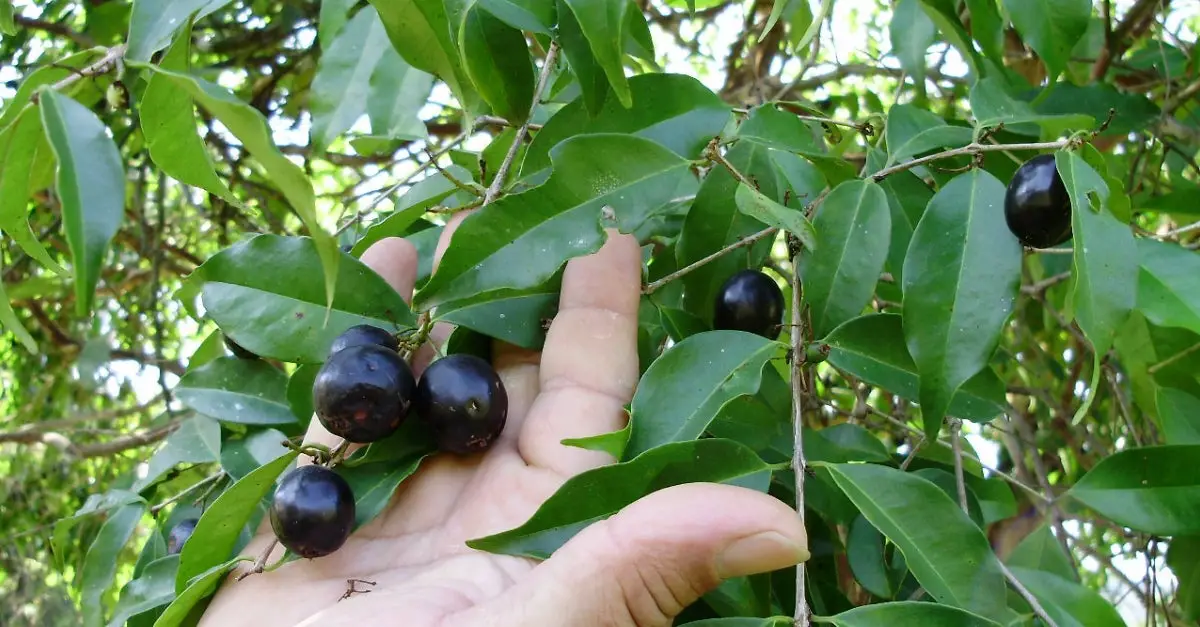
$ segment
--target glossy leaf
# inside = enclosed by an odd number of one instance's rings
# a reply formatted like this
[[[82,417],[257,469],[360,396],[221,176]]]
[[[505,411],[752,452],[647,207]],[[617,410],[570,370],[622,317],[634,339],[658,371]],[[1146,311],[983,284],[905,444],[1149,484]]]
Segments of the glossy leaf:
[[[1078,573],[1062,546],[1053,534],[1048,524],[1043,524],[1025,538],[1009,555],[1005,561],[1008,566],[1045,572],[1075,582],[1079,581]]]
[[[1006,186],[985,170],[973,170],[952,179],[934,196],[916,228],[905,260],[903,286],[903,324],[905,341],[919,376],[919,397],[927,436],[935,437],[957,390],[986,367],[999,342],[1001,331],[1013,308],[1020,281],[1022,250],[1016,239],[1007,235],[1002,206]]]
[[[41,117],[36,109],[28,108],[0,133],[0,162],[3,166],[0,170],[0,231],[6,235],[32,258],[59,276],[69,277],[70,273],[53,258],[31,229],[29,222],[28,206],[32,190],[30,178],[34,168],[40,144],[45,141]],[[10,325],[8,320],[4,320],[4,324],[20,335],[24,329],[18,324]],[[33,343],[31,338],[27,347]]]
[[[405,462],[420,458],[437,449],[436,444],[424,423],[419,420],[405,420],[399,429],[391,435],[361,448],[345,460],[338,468],[345,469],[374,464],[394,465],[398,462]]]
[[[58,163],[56,187],[62,206],[64,230],[74,263],[76,311],[81,317],[91,315],[100,271],[124,216],[126,180],[122,158],[105,125],[91,110],[72,99],[53,90],[45,90],[39,100],[43,126]]]
[[[1000,627],[1000,624],[976,614],[950,606],[918,601],[901,601],[897,602],[870,604],[852,609],[831,617],[813,616],[813,622],[820,624],[832,624],[838,627],[895,627],[908,625],[926,627]]]
[[[595,56],[578,20],[565,0],[556,0],[556,9],[559,20],[558,27],[558,40],[562,48],[562,53],[580,90],[580,101],[589,115],[597,115],[606,103],[615,105],[619,103],[607,97],[611,90],[603,68]]]
[[[652,141],[627,135],[599,134],[578,136],[559,144],[552,152],[554,172],[545,184],[526,192],[505,197],[468,216],[456,230],[436,272],[417,295],[415,305],[425,307],[501,289],[522,289],[534,287],[549,279],[569,259],[593,253],[601,247],[605,238],[604,223],[610,222],[623,232],[632,232],[673,198],[677,189],[690,178],[687,161]],[[612,202],[611,217],[605,218],[603,208]]]
[[[167,77],[190,94],[196,103],[203,107],[224,124],[242,143],[245,148],[264,168],[270,180],[274,183],[303,222],[321,259],[321,271],[324,278],[325,302],[327,306],[332,303],[338,270],[339,252],[336,240],[322,228],[317,219],[315,195],[311,183],[303,169],[284,156],[275,145],[269,126],[261,113],[220,86],[205,80],[165,70],[156,66],[146,66]]]
[[[546,335],[546,322],[552,319],[557,311],[559,300],[559,284],[552,280],[547,284],[526,290],[506,291],[500,294],[489,294],[480,299],[468,299],[446,303],[438,307],[437,319],[477,331],[485,335],[521,347],[536,350],[542,348]]]
[[[870,593],[883,599],[894,599],[908,574],[903,555],[888,544],[884,536],[860,515],[852,523],[847,537],[846,558],[849,566],[856,580]]]
[[[893,15],[889,25],[890,39],[893,53],[900,62],[902,68],[916,80],[917,84],[923,84],[927,66],[926,53],[937,39],[937,31],[935,25],[922,8],[919,0],[898,0],[893,9]]]
[[[583,34],[589,43],[594,57],[604,72],[612,89],[622,106],[628,109],[634,103],[624,68],[623,57],[624,27],[629,3],[625,0],[564,0],[566,4],[574,15]]]
[[[146,510],[145,503],[136,503],[122,506],[108,515],[88,550],[83,565],[80,577],[81,601],[83,607],[98,609],[103,607],[102,600],[112,585],[117,571],[118,557],[125,547]],[[91,611],[83,613],[84,625],[88,627],[97,627],[103,624],[103,611]]]
[[[147,148],[155,164],[167,175],[186,184],[203,189],[236,205],[241,204],[217,175],[206,146],[198,132],[194,104],[191,96],[169,78],[158,74],[152,74],[138,108],[142,131],[145,135]],[[158,65],[165,69],[184,72],[188,71],[191,39],[191,24],[187,23]]]
[[[708,619],[683,623],[687,627],[784,627],[792,625],[793,621],[790,617],[782,616],[763,618],[737,617]]]
[[[740,183],[735,194],[735,201],[739,210],[766,225],[779,227],[797,237],[807,249],[816,250],[816,236],[813,225],[806,219],[802,210],[786,207],[754,189]]]
[[[357,529],[370,522],[382,513],[391,500],[393,494],[403,481],[415,473],[424,459],[436,451],[427,451],[422,453],[401,458],[386,464],[368,464],[351,467],[339,467],[336,472],[348,481],[355,498],[355,519],[353,528]]]
[[[170,603],[175,597],[174,582],[179,559],[177,555],[171,555],[152,561],[139,576],[128,583],[122,590],[108,627],[122,627],[133,616]]]
[[[1045,64],[1051,82],[1065,71],[1074,48],[1087,30],[1092,13],[1093,0],[1003,0],[1006,11],[1023,41],[1035,51]]]
[[[1200,533],[1200,469],[1195,462],[1200,454],[1200,444],[1185,445],[1151,446],[1122,451],[1104,458],[1071,488],[1068,495],[1108,519],[1141,532],[1165,536],[1195,534]]]
[[[478,95],[469,89],[470,83],[461,64],[459,52],[453,41],[450,23],[443,3],[420,0],[371,0],[371,4],[378,12],[393,47],[410,66],[433,75],[445,81],[459,100],[472,110],[478,107]]]
[[[392,47],[375,8],[368,6],[358,12],[322,53],[312,82],[310,94],[312,120],[310,143],[314,151],[324,151],[333,140],[347,131],[367,110],[368,96],[371,92],[371,80],[382,57]]]
[[[818,429],[805,430],[803,444],[806,460],[832,463],[865,462],[884,463],[891,460],[891,455],[881,441],[862,426],[846,423],[841,423]]]
[[[410,66],[390,45],[385,49],[370,78],[366,106],[373,136],[392,139],[425,139],[428,135],[427,128],[418,114],[428,99],[435,80],[433,76]]]
[[[970,30],[973,37],[979,44],[985,56],[999,66],[1005,65],[1005,35],[1004,31],[1007,26],[1007,21],[1000,14],[995,0],[967,0],[966,4],[969,12]]]
[[[154,624],[154,627],[175,627],[183,622],[195,606],[213,593],[229,571],[233,569],[239,562],[250,560],[252,558],[240,557],[214,566],[198,574],[188,582]],[[188,546],[195,543],[190,542],[184,545]]]
[[[273,427],[254,431],[242,439],[228,439],[223,443],[220,453],[220,461],[223,471],[236,481],[285,453],[289,450],[283,445],[286,435]]]
[[[326,324],[324,300],[320,285],[313,281],[321,265],[313,241],[309,238],[260,235],[230,247],[206,261],[189,279],[202,285],[203,301],[208,314],[234,342],[263,357],[298,363],[322,363],[334,338],[353,325],[369,324],[390,330],[413,327],[416,321],[403,300],[383,278],[353,257],[342,252],[332,310]]]
[[[357,0],[321,0],[318,21],[318,40],[323,50],[327,50],[335,38],[347,24],[350,12],[357,3]]]
[[[970,128],[949,125],[940,117],[915,105],[903,104],[892,107],[888,114],[885,134],[888,150],[887,166],[937,148],[963,146],[972,142],[972,132]]]
[[[195,14],[195,19],[199,20],[228,4],[230,0],[135,0],[130,14],[128,47],[125,55],[128,61],[148,62],[154,53],[167,47],[176,31],[188,21],[189,17]]]
[[[311,420],[314,414],[312,391],[316,376],[320,369],[319,364],[305,364],[297,368],[288,379],[286,391],[287,400],[293,416],[300,422]]]
[[[555,4],[554,0],[477,0],[478,5],[493,15],[516,29],[540,34],[549,35],[555,24],[556,15]]]
[[[522,178],[550,167],[550,150],[573,135],[593,133],[627,133],[653,140],[685,158],[698,158],[709,141],[719,133],[730,116],[730,107],[696,79],[686,75],[653,73],[630,77],[629,84],[632,96],[639,104],[631,109],[623,108],[618,102],[610,100],[594,115],[590,115],[582,99],[576,99],[559,110],[546,123],[529,146],[522,169]]]
[[[724,439],[704,439],[671,443],[652,449],[632,460],[589,470],[570,478],[522,526],[494,535],[469,541],[468,546],[483,551],[545,559],[588,524],[608,517],[649,493],[679,484],[697,482],[724,482],[762,472],[771,468],[744,445]]]
[[[809,305],[813,334],[822,337],[844,322],[857,316],[871,300],[877,282],[886,262],[891,232],[891,217],[885,192],[878,184],[865,180],[843,182],[831,191],[815,214],[813,225],[818,235],[818,248],[801,256],[801,279],[804,286],[804,298]]]
[[[1175,445],[1195,444],[1200,446],[1200,399],[1181,390],[1164,387],[1159,387],[1157,393],[1157,408],[1165,443]]]
[[[1148,320],[1157,326],[1182,327],[1200,334],[1200,255],[1177,244],[1162,242],[1149,238],[1138,238],[1137,243],[1137,255],[1140,266],[1137,296],[1137,307]]]
[[[372,225],[354,245],[351,252],[352,256],[359,258],[365,250],[375,243],[387,237],[400,237],[409,233],[410,229],[428,209],[443,203],[454,205],[458,196],[466,196],[466,192],[462,191],[442,173],[437,172],[414,184],[404,195],[395,201],[395,210],[383,220]],[[464,183],[472,182],[472,174],[456,164],[444,168],[446,173]]]
[[[1004,83],[997,77],[988,77],[979,81],[971,88],[970,95],[971,111],[976,120],[975,124],[977,128],[992,128],[1003,123],[1006,130],[1017,131],[1025,124],[1036,122],[1044,129],[1046,134],[1055,136],[1067,130],[1085,130],[1094,126],[1096,121],[1092,116],[1078,114],[1058,115],[1036,112],[1031,104],[1016,99],[1005,91]]]
[[[16,119],[34,108],[30,103],[41,87],[57,84],[86,66],[97,61],[107,50],[102,47],[95,47],[57,60],[52,64],[43,65],[25,75],[15,93],[5,101],[4,106],[0,113],[0,129],[5,129]],[[56,91],[88,104],[96,103],[96,96],[87,92],[95,90],[96,86],[102,79],[98,77],[93,79],[94,83],[79,81]],[[82,89],[86,82],[89,89]]]
[[[234,357],[223,357],[199,369],[189,372],[180,380],[175,393],[181,403],[198,412],[224,422],[257,425],[291,424],[297,422],[287,403],[286,393],[288,378],[282,371],[261,360],[247,360]]]
[[[1179,582],[1174,597],[1185,620],[1200,621],[1200,536],[1175,537],[1170,541],[1165,560]]]
[[[870,464],[824,465],[837,484],[870,522],[894,543],[903,554],[910,570],[916,579],[937,602],[986,616],[998,618],[1010,615],[1005,598],[1005,582],[997,561],[983,533],[945,492],[927,480],[892,468]]]
[[[491,107],[494,113],[515,124],[523,123],[529,115],[536,80],[535,71],[523,33],[495,17],[477,4],[468,7],[463,15],[458,37],[464,71],[482,97]]]
[[[180,563],[176,579],[176,591],[182,595],[189,586],[192,578],[205,573],[229,560],[244,526],[260,503],[272,489],[278,476],[296,460],[298,452],[290,451],[251,472],[223,492],[204,512],[200,518],[192,535],[180,554]]]
[[[140,491],[151,485],[171,469],[182,463],[201,464],[215,462],[220,459],[221,449],[221,431],[219,423],[207,416],[193,416],[182,423],[166,440],[165,444],[149,459],[144,476],[134,483],[131,489]]]
[[[1074,582],[1050,573],[1018,567],[1009,567],[1012,573],[1038,600],[1047,613],[1059,627],[1124,627],[1126,623],[1114,607],[1098,592]]]
[[[739,331],[713,331],[691,336],[672,347],[652,364],[640,381],[632,402],[632,431],[622,459],[629,460],[664,443],[698,439],[725,403],[739,396],[755,393],[759,388],[765,363],[781,351],[781,345],[758,335]]]

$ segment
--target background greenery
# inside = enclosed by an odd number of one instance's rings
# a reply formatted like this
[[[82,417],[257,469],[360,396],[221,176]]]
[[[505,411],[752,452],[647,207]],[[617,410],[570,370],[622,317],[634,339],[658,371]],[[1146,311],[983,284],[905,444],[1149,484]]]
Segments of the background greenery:
[[[1192,0],[748,0],[502,0],[405,2],[209,0],[0,0],[0,327],[0,614],[8,625],[178,624],[214,586],[245,536],[206,537],[206,552],[165,559],[163,532],[179,519],[215,509],[255,525],[272,482],[289,460],[278,441],[301,433],[311,411],[306,389],[332,336],[357,321],[412,328],[417,317],[354,259],[375,239],[405,235],[428,255],[449,211],[481,204],[484,187],[512,192],[475,215],[433,279],[426,259],[416,307],[481,334],[535,347],[553,307],[561,263],[598,247],[598,221],[611,218],[646,244],[648,282],[639,341],[645,374],[626,434],[584,444],[609,448],[626,461],[587,479],[637,484],[641,493],[681,480],[736,481],[794,501],[791,419],[797,372],[810,472],[805,490],[814,557],[806,569],[812,612],[849,624],[992,624],[1035,620],[999,564],[1034,594],[1057,625],[1196,624],[1200,612],[1200,372],[1200,52],[1200,4]],[[1076,203],[1074,245],[1023,254],[998,217],[1004,185],[1032,151],[996,145],[1036,142],[1056,157]],[[792,291],[797,261],[778,226],[803,240],[804,333],[785,333],[778,343],[709,329],[714,290],[739,267],[765,267]],[[790,571],[731,582],[689,610],[687,619],[791,615],[795,579]],[[615,511],[623,502],[590,502],[570,483],[556,498],[572,501],[575,520],[539,518],[478,548],[543,556],[564,540],[538,531]],[[429,452],[416,439],[407,447],[372,447],[364,463],[344,470],[356,485],[397,486]],[[784,345],[795,342],[829,358],[790,369]],[[670,281],[671,273],[758,234],[755,241]],[[223,333],[268,360],[238,360],[225,351]],[[957,419],[939,432],[943,413],[966,420],[962,455],[953,453]],[[562,46],[543,92],[537,82],[552,41]],[[972,149],[911,168],[910,160],[966,145]],[[531,135],[496,186],[515,136]],[[476,350],[478,336],[461,332],[451,350]],[[700,381],[701,393],[681,396],[670,384]],[[384,505],[360,501],[360,519]]]

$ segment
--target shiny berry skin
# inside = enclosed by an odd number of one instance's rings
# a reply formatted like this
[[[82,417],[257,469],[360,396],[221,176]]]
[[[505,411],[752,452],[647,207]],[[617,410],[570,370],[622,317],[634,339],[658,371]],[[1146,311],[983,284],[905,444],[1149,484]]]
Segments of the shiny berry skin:
[[[1064,243],[1072,237],[1070,197],[1056,168],[1054,155],[1040,155],[1024,163],[1014,175],[1007,188],[1004,209],[1007,226],[1023,245],[1032,248],[1049,248]]]
[[[384,438],[395,432],[406,417],[411,406],[416,382],[408,364],[393,350],[373,344],[363,344],[348,347],[331,355],[319,370],[313,385],[314,410],[322,425],[332,434],[355,443],[370,443]]]
[[[457,353],[434,361],[423,373],[418,383],[414,403],[414,411],[430,428],[440,450],[465,455],[488,449],[500,435],[506,423],[508,410],[508,398],[506,390],[498,375],[488,362],[476,356],[464,353]]]
[[[774,340],[780,335],[784,308],[784,297],[777,283],[761,271],[746,269],[733,274],[719,290],[714,309],[714,330],[738,330],[756,334]]]
[[[193,518],[189,518],[181,521],[172,528],[168,534],[167,541],[167,554],[170,555],[180,553],[186,541],[190,538],[196,527],[199,519]]]
[[[328,355],[332,355],[352,346],[372,344],[398,351],[399,347],[398,341],[392,334],[381,328],[364,324],[351,327],[336,337],[329,348]]]
[[[342,546],[351,533],[356,513],[354,496],[348,482],[334,471],[316,464],[298,467],[283,477],[276,489],[269,513],[273,530],[280,543],[295,554],[305,558],[321,557],[332,553]]]

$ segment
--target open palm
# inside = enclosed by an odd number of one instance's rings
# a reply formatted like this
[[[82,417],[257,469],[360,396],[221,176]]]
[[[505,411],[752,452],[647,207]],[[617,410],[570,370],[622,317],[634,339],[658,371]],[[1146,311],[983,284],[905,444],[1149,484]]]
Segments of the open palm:
[[[464,541],[519,526],[572,475],[615,461],[608,454],[561,445],[561,441],[622,429],[638,377],[637,320],[641,280],[640,251],[635,239],[612,232],[600,252],[568,263],[558,310],[541,354],[497,343],[493,361],[509,395],[509,415],[503,435],[487,453],[466,457],[439,455],[431,458],[397,491],[385,512],[354,533],[336,553],[314,560],[300,560],[237,582],[233,572],[205,613],[201,625],[276,625],[533,626],[668,625],[681,610],[726,578],[781,568],[807,558],[806,537],[796,515],[781,502],[752,490],[712,484],[690,484],[654,493],[607,520],[589,527],[545,562],[473,551]],[[418,261],[415,250],[405,239],[386,239],[372,246],[361,258],[406,298],[411,297]],[[268,522],[245,549],[246,556],[259,554],[274,538]],[[339,441],[313,420],[306,440],[332,445]],[[413,362],[417,374],[433,353],[426,347]],[[447,227],[438,250],[443,250],[460,218]],[[443,339],[448,329],[437,328],[431,341]],[[268,564],[284,555],[277,546]],[[346,594],[351,586],[370,592]]]

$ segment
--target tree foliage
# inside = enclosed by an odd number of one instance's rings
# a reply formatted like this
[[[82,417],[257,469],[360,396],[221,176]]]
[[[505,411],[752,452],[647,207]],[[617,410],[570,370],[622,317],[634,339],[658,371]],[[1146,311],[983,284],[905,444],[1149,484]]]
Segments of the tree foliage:
[[[7,624],[187,625],[237,561],[267,502],[312,414],[311,384],[334,336],[357,323],[420,333],[437,320],[458,325],[447,350],[475,351],[483,338],[540,348],[567,260],[598,250],[608,226],[636,235],[644,247],[645,283],[638,334],[642,374],[626,430],[572,443],[614,453],[620,462],[573,477],[522,526],[470,543],[479,550],[544,558],[582,528],[656,489],[691,481],[733,482],[801,503],[812,546],[803,596],[814,621],[839,625],[1123,625],[1117,606],[1137,620],[1200,622],[1200,165],[1200,21],[1184,2],[1059,0],[527,0],[520,2],[297,0],[0,0],[0,360],[0,529],[0,610]],[[1072,202],[1072,240],[1052,249],[1024,249],[1004,224],[1004,191],[1019,165],[1038,154],[1051,154]],[[722,282],[741,268],[765,268],[791,302],[779,340],[712,328],[712,303]],[[678,624],[770,624],[797,607],[793,570],[729,582],[687,610]],[[338,467],[354,490],[361,527],[432,451],[422,435],[405,428]],[[412,308],[357,259],[371,243],[392,235],[412,240],[424,257]],[[186,517],[201,518],[183,554],[166,555],[166,531]],[[432,251],[449,216],[471,209],[435,272]]]

